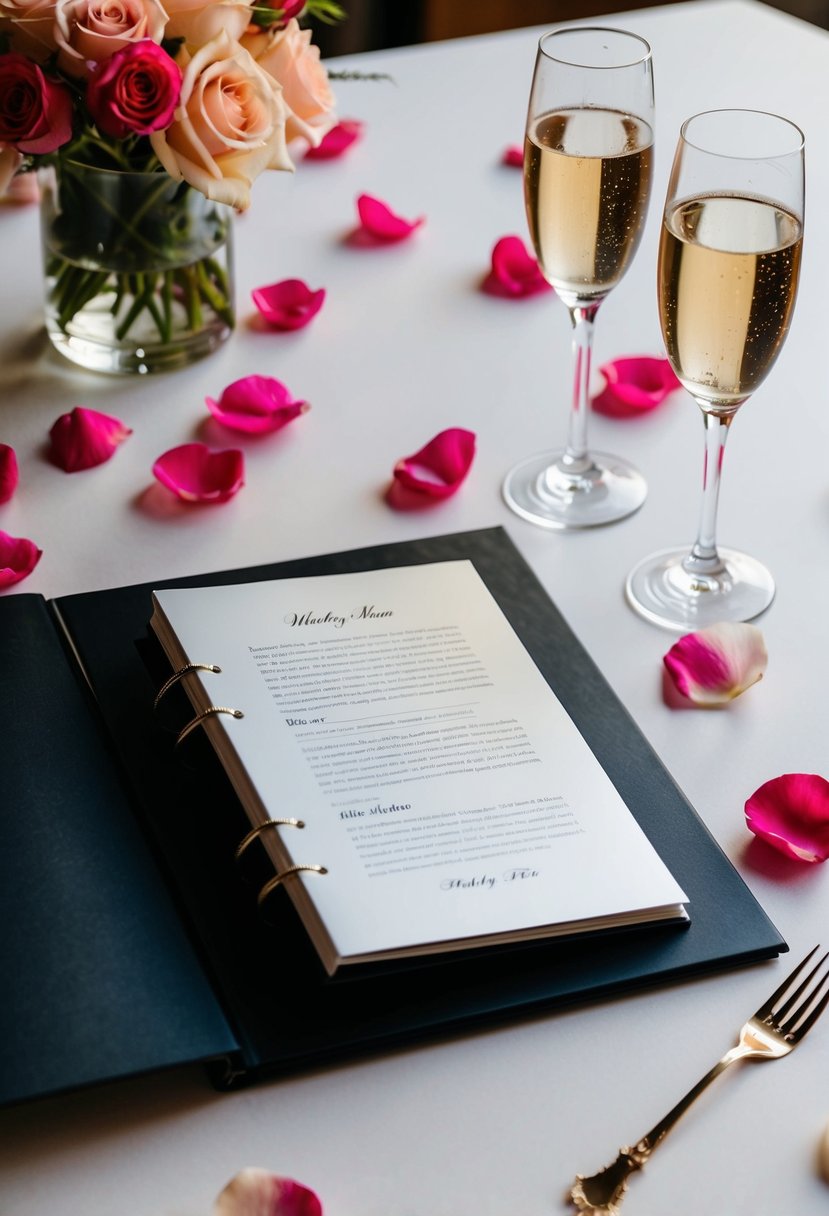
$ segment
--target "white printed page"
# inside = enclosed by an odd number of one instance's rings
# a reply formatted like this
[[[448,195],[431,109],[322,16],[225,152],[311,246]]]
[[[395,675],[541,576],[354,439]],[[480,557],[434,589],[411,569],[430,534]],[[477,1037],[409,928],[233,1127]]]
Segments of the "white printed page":
[[[439,947],[648,919],[654,909],[675,915],[685,896],[660,860],[570,719],[539,672],[471,563],[463,561],[223,587],[160,591],[155,597],[181,647],[177,659],[218,664],[222,673],[201,678],[211,702],[244,710],[239,721],[222,715],[221,728],[269,816],[301,818],[303,830],[281,829],[282,844],[294,863],[321,863],[328,872],[289,879],[303,884],[330,942],[326,964]]]

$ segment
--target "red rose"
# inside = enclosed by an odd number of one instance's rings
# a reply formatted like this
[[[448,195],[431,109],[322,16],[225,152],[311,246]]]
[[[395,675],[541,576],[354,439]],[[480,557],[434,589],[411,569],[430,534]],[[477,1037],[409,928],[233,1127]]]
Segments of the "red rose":
[[[39,66],[20,53],[12,52],[0,55],[0,144],[5,144],[24,154],[43,154],[52,152],[70,139],[72,134],[72,95],[63,84],[46,76]]]
[[[102,62],[92,71],[87,84],[87,104],[93,119],[101,132],[116,138],[124,138],[132,134],[143,135],[168,127],[172,121],[179,98],[182,78],[180,68],[161,47],[151,40],[143,40],[124,47]]]

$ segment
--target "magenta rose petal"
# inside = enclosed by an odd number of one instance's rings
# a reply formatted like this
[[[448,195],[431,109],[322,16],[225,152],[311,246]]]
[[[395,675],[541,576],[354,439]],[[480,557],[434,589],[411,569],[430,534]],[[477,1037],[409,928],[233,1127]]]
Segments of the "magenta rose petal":
[[[325,299],[326,294],[325,289],[312,290],[304,281],[297,279],[287,279],[270,285],[254,289],[252,293],[252,298],[262,317],[272,328],[283,331],[294,331],[308,324],[319,311]]]
[[[712,707],[727,704],[763,677],[767,666],[767,653],[762,631],[749,623],[723,622],[686,635],[679,639],[663,657],[664,666],[680,694],[699,707]]]
[[[510,145],[505,150],[502,157],[502,164],[509,167],[523,168],[523,148],[519,145]]]
[[[829,856],[829,782],[821,776],[813,774],[791,773],[774,778],[760,786],[745,803],[745,816],[748,827],[758,837],[788,857],[810,863],[824,862]]]
[[[650,356],[631,356],[617,359],[605,364],[599,369],[605,380],[605,387],[592,401],[593,410],[606,415],[621,418],[641,415],[655,408],[680,387],[680,383],[667,359]]]
[[[491,256],[491,270],[483,282],[482,290],[489,294],[510,298],[521,298],[552,290],[542,273],[537,260],[530,255],[520,237],[512,235],[499,239],[493,248]]]
[[[14,494],[19,478],[18,465],[14,449],[9,445],[0,443],[0,504],[8,502]]]
[[[295,399],[283,383],[273,378],[256,375],[252,375],[233,382],[225,388],[218,401],[206,397],[206,404],[216,420],[230,429],[251,434],[264,434],[274,432],[311,408],[308,402]]]
[[[65,471],[70,473],[85,470],[101,464],[110,459],[120,445],[133,431],[117,418],[83,407],[75,407],[71,412],[60,416],[50,429],[51,451],[52,461]]]
[[[310,147],[305,154],[304,160],[326,160],[338,158],[362,137],[364,126],[362,122],[355,120],[342,120],[324,135],[319,145]]]
[[[417,452],[398,461],[393,471],[394,480],[399,486],[428,500],[446,499],[456,492],[464,480],[471,466],[475,453],[476,438],[474,433],[460,428],[450,428],[439,433]]]
[[[425,216],[410,221],[394,213],[385,202],[367,194],[361,194],[357,200],[357,208],[363,230],[376,240],[387,242],[394,242],[406,239],[425,222]]]
[[[30,539],[14,537],[0,530],[0,589],[12,586],[27,577],[33,570],[42,556],[42,551]]]
[[[153,473],[157,480],[184,502],[211,504],[225,502],[235,495],[244,483],[244,461],[242,452],[236,448],[213,452],[202,443],[189,443],[167,451],[157,459],[153,466]]]
[[[300,1183],[277,1175],[259,1167],[247,1167],[235,1175],[218,1196],[213,1206],[213,1216],[322,1216],[322,1205],[314,1191]]]

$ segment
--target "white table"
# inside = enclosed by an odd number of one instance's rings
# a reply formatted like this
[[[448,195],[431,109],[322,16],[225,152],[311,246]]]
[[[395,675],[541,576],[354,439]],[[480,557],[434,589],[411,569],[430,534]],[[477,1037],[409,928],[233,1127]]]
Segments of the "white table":
[[[563,439],[571,373],[567,315],[549,296],[513,303],[477,292],[496,238],[525,231],[519,174],[498,164],[504,147],[520,140],[538,29],[361,56],[337,65],[391,73],[395,82],[338,84],[341,114],[366,121],[366,137],[345,158],[259,179],[252,210],[237,223],[239,331],[220,353],[180,374],[115,381],[75,371],[43,348],[35,212],[1,212],[0,440],[14,445],[22,466],[20,492],[0,512],[0,528],[38,541],[45,556],[20,590],[55,595],[503,523],[793,950],[788,959],[224,1095],[214,1094],[196,1067],[0,1112],[0,1208],[5,1216],[200,1216],[232,1173],[251,1163],[294,1176],[319,1190],[329,1216],[535,1216],[556,1211],[574,1172],[596,1169],[653,1124],[730,1043],[740,1023],[784,971],[829,928],[829,870],[776,861],[744,828],[743,803],[760,783],[785,771],[829,772],[825,709],[829,591],[829,498],[825,288],[829,243],[822,217],[829,202],[829,35],[748,0],[694,0],[611,18],[645,35],[654,45],[658,115],[655,201],[637,262],[598,319],[596,360],[661,351],[653,286],[659,212],[679,123],[694,110],[731,105],[777,109],[806,130],[810,225],[796,322],[775,371],[733,428],[720,512],[721,539],[766,559],[777,579],[778,598],[761,622],[770,654],[767,678],[725,712],[671,711],[661,697],[661,659],[673,638],[636,617],[622,601],[623,577],[645,552],[693,538],[700,490],[703,433],[695,407],[680,394],[641,421],[591,420],[593,445],[632,456],[649,479],[650,497],[640,513],[619,525],[582,534],[550,534],[514,518],[499,499],[501,477],[514,460]],[[629,1214],[817,1216],[829,1199],[815,1169],[816,1144],[829,1116],[829,1025],[784,1064],[734,1074],[698,1105],[631,1188]],[[179,509],[150,485],[154,457],[199,433],[204,397],[253,371],[277,376],[314,405],[310,413],[268,441],[247,444],[248,485],[230,504],[212,509]],[[468,482],[456,497],[432,511],[395,514],[381,498],[394,462],[450,424],[475,430],[480,448]],[[47,463],[41,451],[53,418],[80,403],[124,418],[135,433],[108,465],[70,478]],[[268,336],[247,328],[252,287],[294,275],[330,292],[323,310],[307,331]],[[428,217],[413,241],[380,251],[349,248],[340,240],[356,222],[355,197],[377,193],[404,215]]]

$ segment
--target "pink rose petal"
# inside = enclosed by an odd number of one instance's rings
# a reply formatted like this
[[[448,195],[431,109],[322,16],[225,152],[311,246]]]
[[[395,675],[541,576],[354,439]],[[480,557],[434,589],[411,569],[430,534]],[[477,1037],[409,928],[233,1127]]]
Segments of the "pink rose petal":
[[[117,418],[83,407],[75,407],[72,411],[59,417],[50,430],[52,461],[65,471],[70,473],[87,469],[102,464],[110,459],[120,444],[132,434],[132,430]]]
[[[0,504],[9,501],[13,495],[19,480],[17,459],[14,449],[9,445],[0,443]]]
[[[350,147],[361,138],[365,126],[362,122],[354,120],[343,120],[328,131],[318,146],[309,148],[303,159],[322,160],[338,158]]]
[[[223,503],[237,493],[244,483],[244,463],[242,451],[234,449],[212,452],[202,443],[188,443],[167,451],[157,459],[153,466],[153,473],[157,480],[179,498],[187,502],[210,503]]]
[[[43,552],[30,539],[14,537],[0,530],[0,588],[12,586],[27,577],[34,570]]]
[[[393,212],[384,201],[363,193],[356,201],[361,224],[364,231],[377,240],[385,242],[397,242],[407,238],[426,221],[424,216],[412,221],[403,218]]]
[[[476,437],[474,433],[460,428],[450,428],[439,433],[414,455],[403,458],[398,461],[393,471],[393,486],[418,496],[421,500],[432,501],[445,499],[455,493],[465,479],[474,458]],[[392,494],[393,505],[403,505],[401,501],[395,501]]]
[[[767,654],[762,632],[755,626],[747,623],[723,622],[681,637],[664,656],[663,663],[678,691],[697,706],[704,707],[720,706],[729,702],[763,677],[767,664]]]
[[[524,159],[522,146],[518,145],[511,145],[506,148],[502,157],[502,163],[506,166],[519,168],[523,168]]]
[[[654,409],[681,385],[667,359],[648,356],[619,358],[606,364],[599,369],[606,381],[604,389],[593,399],[592,405],[594,410],[605,415],[622,418],[640,415]]]
[[[259,1167],[247,1167],[236,1174],[218,1196],[213,1207],[213,1216],[322,1216],[322,1206],[318,1197],[312,1190],[293,1180],[279,1176]]]
[[[252,375],[235,381],[225,388],[218,402],[211,398],[206,398],[206,404],[215,418],[227,428],[252,434],[263,434],[277,431],[301,414],[310,410],[308,402],[294,399],[284,384],[274,378]]]
[[[537,260],[530,255],[520,237],[516,236],[505,236],[496,242],[491,255],[491,269],[482,285],[482,290],[489,294],[510,298],[521,298],[552,290],[542,273]]]
[[[287,279],[276,283],[252,290],[252,298],[260,313],[270,327],[283,331],[292,331],[304,327],[320,311],[326,295],[325,289],[312,290],[300,279]]]
[[[748,827],[757,836],[788,857],[811,863],[824,862],[829,856],[829,782],[819,775],[794,773],[783,775],[768,781],[758,788],[745,804],[745,814]]]

